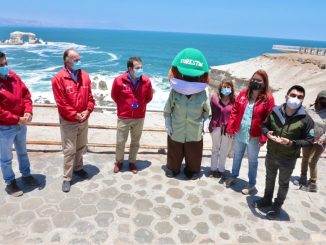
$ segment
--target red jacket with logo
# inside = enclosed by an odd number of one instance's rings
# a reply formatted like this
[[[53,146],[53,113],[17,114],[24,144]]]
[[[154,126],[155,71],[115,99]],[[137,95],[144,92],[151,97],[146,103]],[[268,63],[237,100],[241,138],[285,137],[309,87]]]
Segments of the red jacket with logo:
[[[257,98],[254,104],[253,113],[250,131],[250,137],[260,137],[259,142],[261,143],[265,143],[267,139],[262,133],[262,125],[267,116],[269,115],[273,108],[275,104],[274,99],[272,95],[268,95],[268,96],[265,100],[261,97]],[[243,89],[237,97],[231,112],[231,114],[228,122],[227,131],[228,134],[234,134],[238,133],[245,110],[247,105],[249,101],[247,94],[247,89]]]
[[[133,89],[132,82],[128,76],[128,72],[126,72],[115,79],[113,83],[111,92],[111,96],[117,105],[118,117],[122,119],[136,119],[145,118],[146,106],[152,99],[153,93],[151,82],[147,76],[142,75],[140,79],[134,87],[135,91]],[[134,103],[138,104],[138,108],[133,108],[132,105]]]
[[[59,114],[64,120],[72,122],[79,122],[75,118],[77,113],[80,113],[86,110],[92,112],[94,108],[95,101],[92,95],[91,88],[91,82],[89,76],[85,71],[81,70],[78,73],[78,78],[76,83],[73,79],[70,74],[64,66],[55,76],[52,80],[52,87],[54,95],[55,100],[57,104]],[[88,120],[89,114],[88,116],[84,121]]]
[[[0,77],[0,125],[4,126],[5,125],[14,125],[18,124],[20,117],[23,117],[24,113],[32,113],[32,105],[31,94],[26,86],[20,78],[14,71],[10,70],[9,73],[9,77],[6,79]]]

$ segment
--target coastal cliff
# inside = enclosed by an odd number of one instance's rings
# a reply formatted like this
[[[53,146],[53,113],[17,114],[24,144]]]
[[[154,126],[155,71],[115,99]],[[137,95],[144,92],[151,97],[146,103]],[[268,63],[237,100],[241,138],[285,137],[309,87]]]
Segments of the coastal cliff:
[[[326,89],[326,57],[322,56],[294,53],[284,53],[280,54],[267,54],[239,62],[223,65],[211,67],[211,85],[215,86],[222,80],[226,78],[231,78],[234,82],[238,90],[245,86],[247,81],[257,69],[262,69],[266,70],[269,76],[270,84],[277,105],[284,102],[284,97],[288,89],[295,84],[303,86],[306,90],[306,97],[304,102],[304,106],[313,103],[317,95],[320,90]]]

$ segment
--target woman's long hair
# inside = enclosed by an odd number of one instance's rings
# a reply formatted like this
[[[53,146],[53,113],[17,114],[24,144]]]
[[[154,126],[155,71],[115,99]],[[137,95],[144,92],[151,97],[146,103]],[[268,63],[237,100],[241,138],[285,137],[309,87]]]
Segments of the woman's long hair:
[[[271,90],[270,92],[269,81],[268,76],[265,70],[261,69],[259,69],[254,73],[250,79],[247,84],[247,94],[248,98],[249,98],[253,90],[250,85],[252,81],[255,74],[256,74],[260,75],[263,79],[264,85],[265,85],[263,89],[260,92],[259,97],[260,97],[264,100],[266,100],[270,95],[271,97]]]

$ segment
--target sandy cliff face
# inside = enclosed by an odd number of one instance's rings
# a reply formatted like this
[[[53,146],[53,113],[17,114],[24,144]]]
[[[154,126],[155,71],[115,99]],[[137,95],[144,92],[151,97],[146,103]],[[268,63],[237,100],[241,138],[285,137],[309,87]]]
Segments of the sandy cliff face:
[[[245,85],[245,81],[250,78],[255,71],[259,69],[263,69],[267,71],[270,80],[270,84],[273,90],[273,94],[278,105],[284,102],[284,97],[288,89],[293,85],[297,84],[303,86],[306,90],[306,97],[304,103],[305,105],[312,104],[320,90],[326,89],[326,57],[322,56],[310,55],[293,53],[291,54],[265,54],[261,56],[244,61],[225,65],[211,67],[212,84],[215,85],[223,78],[230,77],[234,80],[238,89]]]

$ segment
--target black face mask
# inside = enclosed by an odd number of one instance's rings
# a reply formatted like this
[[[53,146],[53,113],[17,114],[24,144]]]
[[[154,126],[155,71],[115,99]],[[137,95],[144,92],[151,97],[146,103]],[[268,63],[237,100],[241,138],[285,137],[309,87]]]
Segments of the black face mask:
[[[255,80],[252,80],[250,83],[250,88],[253,90],[263,90],[265,87],[264,83],[260,83]]]

